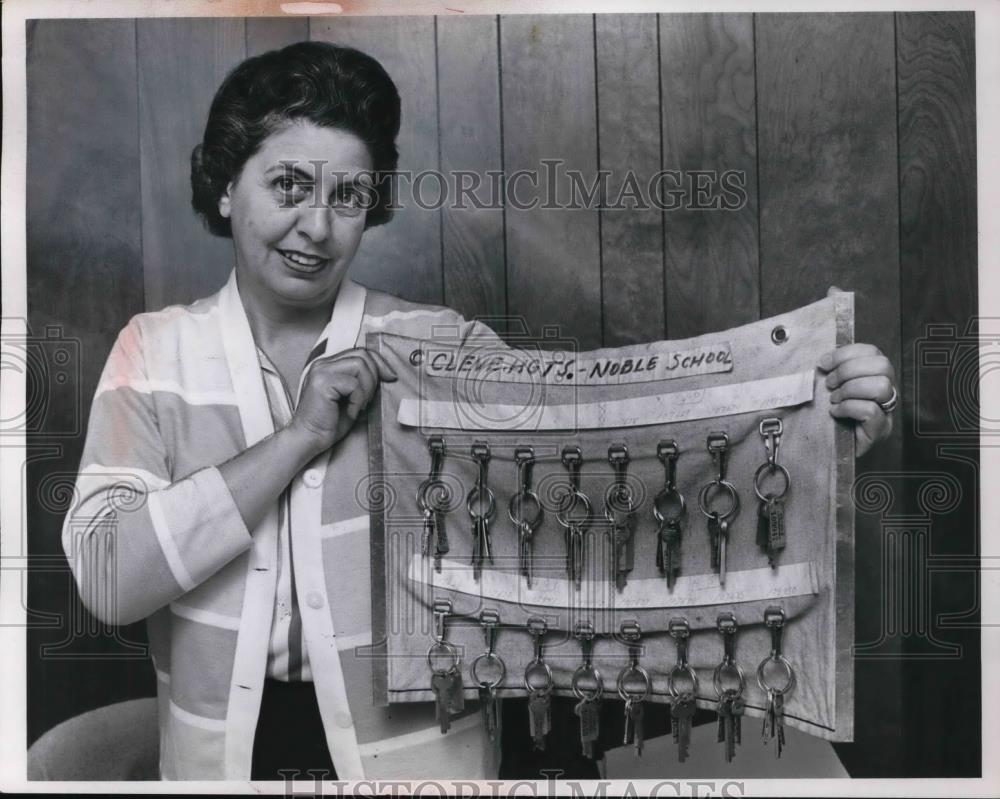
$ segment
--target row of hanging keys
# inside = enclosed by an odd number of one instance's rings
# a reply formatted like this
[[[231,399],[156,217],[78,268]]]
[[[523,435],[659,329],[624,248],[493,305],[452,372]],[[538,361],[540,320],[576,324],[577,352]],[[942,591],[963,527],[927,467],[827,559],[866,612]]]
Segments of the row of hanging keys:
[[[735,659],[737,624],[733,613],[720,613],[715,627],[723,639],[723,658],[713,672],[719,743],[723,744],[726,761],[731,762],[742,737],[742,718],[745,712],[745,674]],[[765,741],[776,740],[776,755],[780,758],[784,745],[784,698],[795,686],[795,672],[781,651],[785,614],[779,606],[769,606],[763,618],[771,634],[771,652],[757,667],[757,682],[767,699],[762,734]],[[699,691],[699,677],[688,661],[690,625],[685,618],[673,618],[667,628],[676,645],[676,662],[665,675],[670,701],[671,730],[681,763],[689,757],[692,725]],[[435,639],[426,655],[442,734],[449,729],[451,716],[465,709],[458,649],[446,639],[446,622],[452,606],[448,599],[434,602]],[[653,677],[640,663],[642,634],[637,620],[622,621],[619,632],[628,649],[629,662],[617,675],[617,693],[623,702],[624,720],[623,746],[631,744],[639,757],[644,748],[644,704],[652,693]],[[590,621],[578,621],[572,634],[580,644],[584,662],[572,673],[571,688],[578,701],[573,709],[579,719],[581,750],[586,757],[595,758],[595,746],[600,736],[600,708],[605,689],[603,677],[593,663],[594,627]],[[551,697],[556,686],[552,670],[544,657],[544,639],[549,630],[543,617],[530,617],[525,625],[533,643],[533,657],[526,667],[522,679],[528,700],[529,733],[535,748],[542,751],[551,728]],[[469,672],[479,692],[485,732],[494,740],[501,730],[501,703],[497,693],[507,674],[506,662],[495,651],[500,618],[496,610],[486,609],[478,616],[485,638],[485,650],[472,661]]]
[[[767,458],[755,472],[753,486],[759,501],[757,542],[774,568],[785,545],[785,498],[791,486],[789,471],[776,461],[784,425],[778,417],[761,420],[759,427]],[[624,443],[610,446],[607,458],[615,475],[604,496],[603,513],[611,538],[610,579],[621,592],[634,566],[637,501],[628,477],[629,453]],[[714,464],[716,475],[701,488],[697,501],[708,527],[712,569],[718,573],[720,584],[725,585],[731,525],[740,508],[739,493],[727,476],[729,438],[725,432],[711,432],[705,444]],[[672,591],[681,569],[681,549],[687,501],[678,489],[677,476],[680,450],[675,440],[663,440],[657,445],[657,457],[664,466],[664,485],[652,501],[652,514],[656,523],[656,566]],[[571,445],[562,449],[561,460],[567,471],[567,482],[558,499],[556,518],[565,531],[566,570],[569,580],[579,589],[582,583],[585,533],[595,520],[593,505],[579,485],[583,460],[579,446]],[[519,572],[531,586],[534,536],[544,521],[544,509],[532,482],[535,453],[531,446],[517,446],[514,451],[518,487],[508,503],[508,516],[517,532]],[[440,572],[442,556],[450,550],[443,520],[450,507],[452,491],[440,476],[445,450],[441,435],[430,437],[431,471],[417,489],[417,504],[423,518],[422,553],[434,556],[435,568]],[[473,442],[472,457],[477,466],[477,479],[465,500],[472,522],[472,563],[474,578],[478,580],[485,562],[493,563],[490,527],[496,508],[496,497],[487,484],[491,449],[486,441]],[[768,481],[778,484],[767,488]]]

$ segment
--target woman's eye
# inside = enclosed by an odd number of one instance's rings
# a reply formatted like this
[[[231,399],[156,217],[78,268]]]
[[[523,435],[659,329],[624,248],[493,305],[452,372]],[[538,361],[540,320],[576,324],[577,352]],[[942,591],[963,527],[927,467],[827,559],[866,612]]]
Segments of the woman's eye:
[[[364,206],[364,198],[361,192],[352,187],[349,187],[338,190],[334,195],[332,205],[339,211],[355,214],[361,211]]]
[[[275,179],[273,183],[274,187],[283,195],[285,200],[290,200],[294,202],[299,202],[304,199],[307,193],[306,187],[300,182],[289,176],[282,176]]]

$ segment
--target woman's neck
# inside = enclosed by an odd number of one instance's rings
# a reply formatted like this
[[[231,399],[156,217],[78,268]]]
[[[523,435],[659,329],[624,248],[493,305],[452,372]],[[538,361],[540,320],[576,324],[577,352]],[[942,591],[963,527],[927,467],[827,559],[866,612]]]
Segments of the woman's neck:
[[[244,286],[240,284],[240,295],[254,337],[258,344],[267,350],[274,345],[288,345],[291,339],[308,339],[314,341],[328,324],[334,302],[314,307],[303,307],[284,304],[272,298],[262,298],[250,290],[244,292]]]

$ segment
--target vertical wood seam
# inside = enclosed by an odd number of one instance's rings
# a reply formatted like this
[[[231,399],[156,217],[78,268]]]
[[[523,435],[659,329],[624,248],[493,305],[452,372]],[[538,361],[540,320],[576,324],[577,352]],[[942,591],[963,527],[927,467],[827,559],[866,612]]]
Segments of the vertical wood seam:
[[[439,175],[443,180],[441,120],[440,73],[439,65],[440,61],[438,26],[438,18],[436,14],[433,19],[435,96],[435,104],[437,135],[437,168]],[[444,305],[448,305],[447,288],[445,277],[446,273],[445,257],[444,230],[445,210],[443,205],[438,210],[440,265],[439,271],[440,279],[440,296]],[[442,183],[442,192],[446,190]]]
[[[661,37],[661,16],[658,12],[655,16],[656,28],[658,100],[659,144],[660,158],[659,167],[661,176],[665,168],[664,156],[663,89],[663,71]],[[661,255],[661,271],[662,283],[661,298],[663,310],[663,339],[669,339],[669,316],[667,270],[666,225],[666,208],[660,207]]]
[[[596,177],[600,182],[601,168],[601,143],[600,128],[601,124],[599,95],[600,78],[599,73],[597,31],[597,21],[596,14],[592,14],[594,78],[595,145]],[[606,345],[606,338],[604,304],[604,283],[603,218],[605,199],[603,192],[603,186],[599,183],[599,201],[597,217],[598,247],[599,305],[601,340],[602,347]]]
[[[509,278],[508,249],[507,244],[506,187],[505,136],[504,111],[503,74],[501,22],[501,14],[496,14],[498,98],[499,113],[498,117],[500,154],[501,186],[500,198],[501,212],[501,229],[504,288],[503,329],[499,333],[506,334],[510,329]]]

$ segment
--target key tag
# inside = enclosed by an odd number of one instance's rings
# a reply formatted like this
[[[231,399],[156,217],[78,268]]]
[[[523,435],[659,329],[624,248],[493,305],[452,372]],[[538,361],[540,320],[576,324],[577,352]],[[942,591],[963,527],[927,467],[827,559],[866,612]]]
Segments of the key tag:
[[[459,665],[460,657],[457,648],[446,639],[447,631],[447,620],[452,611],[452,602],[447,599],[438,599],[433,602],[432,610],[434,618],[434,640],[427,652],[427,662],[431,672],[431,686],[435,696],[435,710],[442,734],[448,731],[452,714],[464,711],[464,693]]]
[[[540,751],[545,749],[545,739],[551,728],[551,694],[554,687],[554,680],[552,670],[544,660],[543,649],[544,638],[548,631],[547,622],[542,617],[532,617],[527,620],[527,629],[533,640],[533,658],[526,667],[523,680],[525,688],[528,692],[529,730],[535,749]]]
[[[472,455],[478,466],[478,474],[476,483],[468,493],[466,505],[473,522],[473,544],[471,561],[474,579],[478,582],[484,560],[493,563],[489,530],[490,521],[495,513],[496,503],[494,494],[487,484],[488,466],[491,456],[489,444],[484,441],[475,441],[472,445]],[[484,499],[486,504],[485,511],[483,507]]]
[[[744,672],[735,659],[735,640],[738,627],[733,613],[727,612],[717,616],[717,628],[723,639],[724,657],[713,673],[713,685],[719,701],[717,710],[719,718],[718,742],[725,744],[725,752],[726,762],[731,762],[735,754],[735,746],[741,742],[741,720],[744,710],[743,696],[746,684]]]
[[[533,468],[535,460],[534,449],[530,446],[517,446],[514,451],[514,459],[517,467],[519,491],[511,497],[508,507],[508,515],[518,533],[519,549],[519,573],[526,578],[527,587],[531,588],[532,570],[532,550],[534,534],[543,522],[544,513],[538,494],[531,489]]]
[[[778,418],[766,418],[759,423],[759,432],[764,441],[767,459],[756,471],[754,477],[754,490],[760,501],[758,520],[757,545],[767,554],[770,566],[776,569],[778,555],[786,546],[785,519],[785,496],[790,488],[790,476],[788,470],[777,462],[778,450],[783,430],[782,420]],[[780,491],[764,493],[761,486],[763,477],[780,475],[783,485]]]
[[[479,688],[480,701],[482,705],[485,731],[491,740],[495,740],[501,725],[501,703],[497,695],[497,689],[506,677],[506,665],[502,658],[494,652],[497,632],[500,622],[497,610],[487,609],[480,613],[480,623],[483,629],[486,650],[473,660],[470,667],[470,674]]]
[[[785,741],[783,716],[784,712],[784,697],[793,690],[796,682],[795,673],[790,663],[782,653],[782,638],[785,619],[784,611],[779,606],[771,606],[766,609],[764,616],[765,625],[771,630],[771,654],[762,660],[757,669],[757,681],[762,691],[766,693],[768,700],[762,732],[765,743],[768,738],[777,739],[776,756],[780,758]]]
[[[450,506],[452,495],[451,488],[440,478],[445,452],[444,438],[440,435],[431,435],[428,446],[431,458],[430,474],[419,486],[416,493],[416,501],[423,519],[423,530],[421,552],[424,557],[430,556],[433,547],[435,571],[441,572],[441,558],[450,551],[444,523],[444,514],[452,510]]]
[[[620,627],[620,636],[628,644],[630,664],[619,672],[617,680],[617,690],[625,705],[625,719],[623,745],[633,743],[636,755],[641,756],[644,743],[643,716],[643,703],[651,694],[651,680],[648,672],[638,663],[641,652],[641,628],[636,620],[625,620]]]
[[[604,688],[601,674],[592,664],[593,641],[595,634],[592,622],[582,621],[575,624],[574,637],[580,642],[583,656],[583,664],[577,668],[573,675],[571,683],[572,690],[579,701],[573,710],[580,719],[580,727],[582,750],[585,757],[594,759],[594,744],[599,738],[599,704]],[[593,684],[591,688],[587,683]]]
[[[698,689],[698,681],[697,674],[688,662],[687,657],[690,628],[686,618],[673,618],[668,625],[668,632],[676,641],[677,655],[676,663],[667,674],[667,688],[672,698],[671,707],[671,717],[673,724],[673,737],[678,746],[679,761],[684,762],[687,758],[690,742],[691,724],[696,708],[696,700]],[[682,688],[677,687],[682,681],[688,683]]]
[[[583,567],[584,547],[584,532],[591,522],[593,515],[592,501],[580,490],[580,475],[582,464],[582,454],[579,446],[571,445],[563,448],[561,457],[562,462],[569,472],[569,480],[568,489],[560,496],[557,517],[559,524],[564,528],[567,557],[567,575],[578,591],[581,587]],[[582,514],[572,515],[578,509],[582,510]]]
[[[635,503],[631,488],[627,482],[627,472],[629,457],[626,445],[622,443],[609,447],[608,459],[615,475],[614,480],[605,492],[604,503],[605,516],[610,525],[612,541],[612,578],[619,593],[623,590],[627,581],[627,576],[633,568],[633,530]]]
[[[686,503],[676,484],[676,473],[679,450],[674,440],[659,442],[657,449],[657,457],[663,463],[665,471],[664,486],[654,499],[652,506],[652,513],[658,525],[656,555],[656,565],[662,575],[666,577],[668,590],[672,590],[673,585],[680,571],[681,523],[686,513]]]
[[[707,448],[717,466],[718,472],[717,477],[703,486],[699,494],[699,507],[708,520],[708,527],[712,555],[711,560],[712,568],[718,571],[721,586],[725,585],[729,522],[739,512],[739,497],[734,485],[726,479],[728,440],[728,435],[724,432],[711,432],[707,439]],[[710,501],[721,494],[729,495],[729,504],[723,513],[712,508]]]

